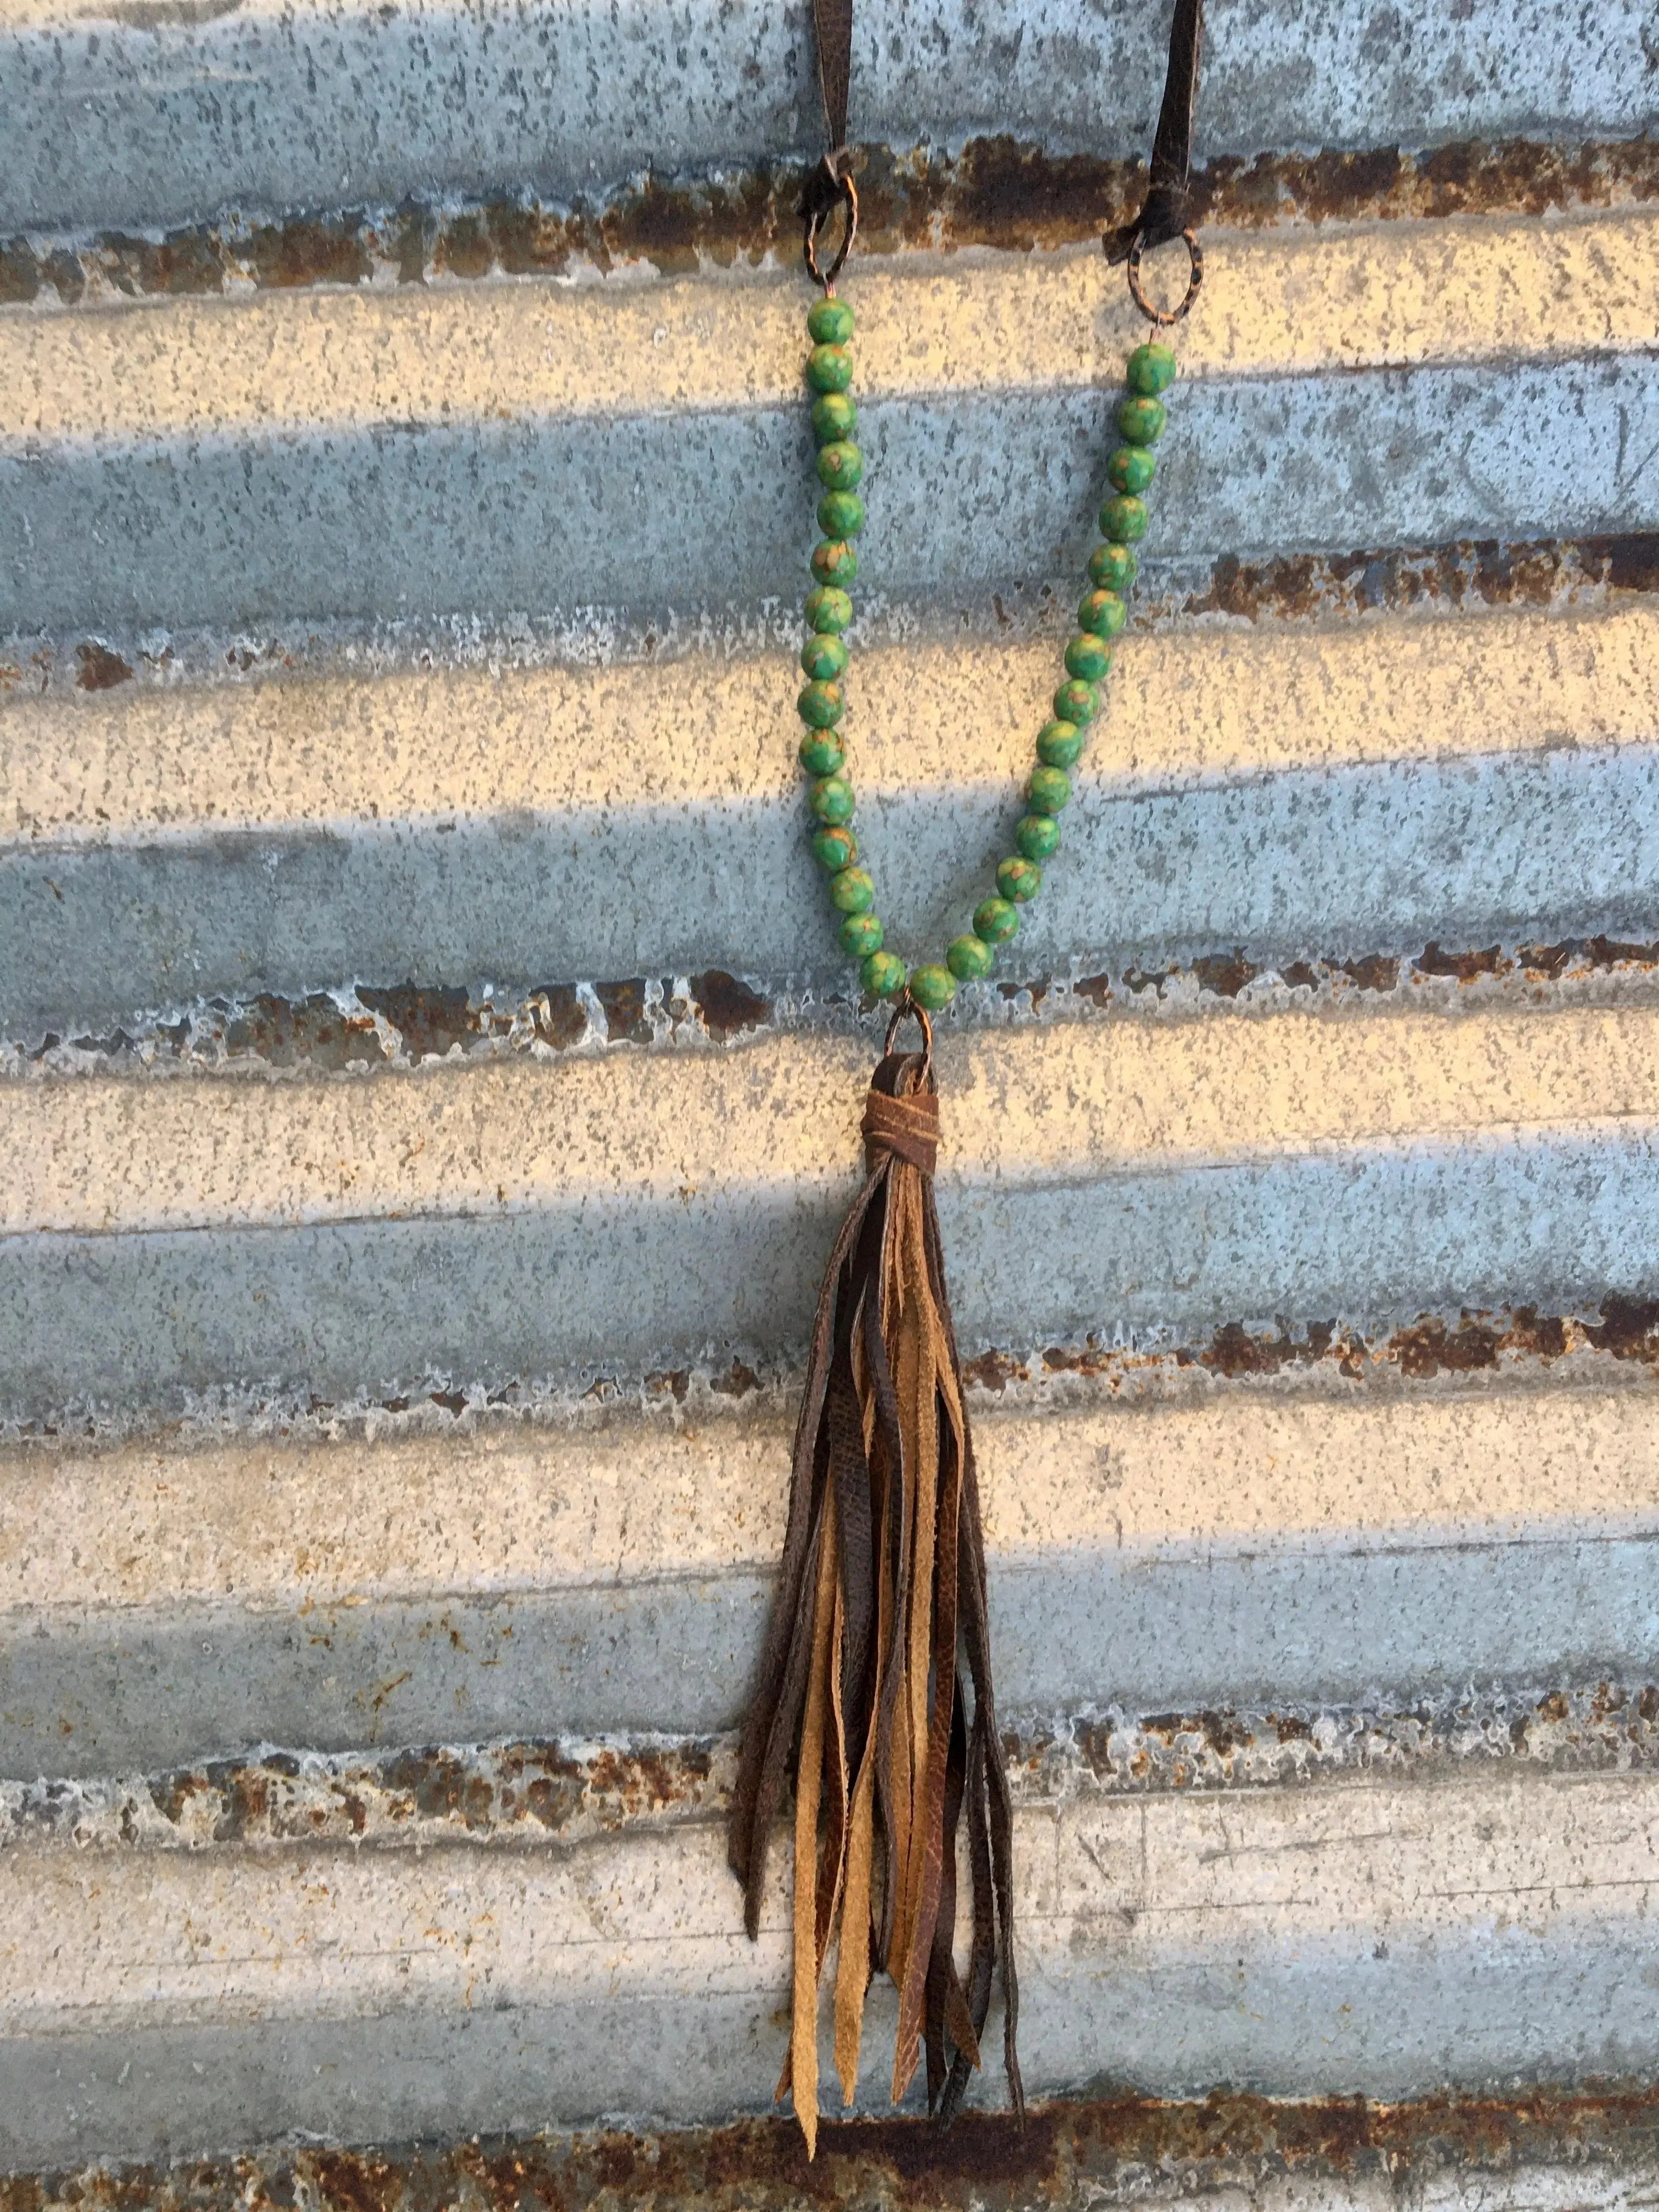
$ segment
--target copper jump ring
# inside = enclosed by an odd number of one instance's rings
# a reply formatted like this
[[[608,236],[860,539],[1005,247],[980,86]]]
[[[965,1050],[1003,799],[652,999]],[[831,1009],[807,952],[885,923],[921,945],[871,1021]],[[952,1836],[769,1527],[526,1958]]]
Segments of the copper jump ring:
[[[810,275],[828,296],[852,249],[857,232],[859,215],[858,197],[851,177],[843,173],[827,158],[811,182],[805,210],[804,260]],[[826,271],[819,267],[817,241],[825,223],[836,204],[844,210],[844,228],[841,242]]]
[[[931,1079],[933,1039],[932,1024],[927,1010],[915,1002],[907,987],[897,1000],[888,1026],[884,1048],[884,1057],[890,1056],[899,1028],[907,1017],[913,1018],[921,1028],[923,1046],[921,1066],[917,1080],[917,1089],[924,1088]]]
[[[1140,265],[1144,241],[1139,235],[1131,246],[1126,261],[1128,288],[1137,308],[1156,326],[1170,326],[1183,319],[1189,312],[1202,284],[1203,255],[1194,234],[1189,228],[1179,234],[1188,250],[1190,266],[1188,283],[1183,298],[1173,310],[1166,312],[1153,306],[1145,295],[1140,281]]]

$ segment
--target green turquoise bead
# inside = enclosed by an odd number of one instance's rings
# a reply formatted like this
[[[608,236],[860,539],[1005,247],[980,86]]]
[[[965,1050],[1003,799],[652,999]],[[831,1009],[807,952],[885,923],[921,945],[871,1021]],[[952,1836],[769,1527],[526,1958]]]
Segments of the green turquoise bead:
[[[1000,863],[997,871],[997,882],[1003,896],[1011,901],[1022,903],[1033,899],[1042,886],[1042,868],[1024,857],[1011,857]]]
[[[1087,683],[1079,679],[1073,679],[1060,686],[1054,696],[1053,704],[1055,718],[1082,728],[1093,718],[1097,704],[1092,690]]]
[[[1036,750],[1040,760],[1046,764],[1062,769],[1070,768],[1079,757],[1085,742],[1084,732],[1070,721],[1056,720],[1046,724],[1036,740]]]
[[[1091,633],[1084,632],[1073,638],[1065,652],[1065,665],[1070,676],[1091,683],[1098,682],[1109,670],[1112,660],[1111,649],[1104,641]]]
[[[1033,812],[1022,818],[1016,830],[1015,841],[1020,853],[1026,860],[1036,862],[1048,861],[1058,847],[1060,836],[1060,825],[1050,815]]]
[[[816,781],[809,789],[809,802],[812,813],[822,822],[832,826],[840,826],[850,821],[856,807],[851,784],[839,775],[830,775]]]
[[[1156,456],[1146,447],[1126,445],[1115,449],[1109,458],[1107,467],[1108,478],[1120,492],[1133,495],[1144,493],[1152,482],[1157,468]]]
[[[817,511],[817,523],[827,538],[849,539],[857,536],[863,528],[866,518],[864,504],[855,493],[849,491],[831,491],[820,500]]]
[[[916,968],[911,971],[908,980],[910,995],[915,1004],[928,1012],[939,1012],[950,1004],[956,994],[956,980],[949,969],[939,963],[928,963]]]
[[[807,359],[805,372],[807,381],[813,390],[821,393],[844,393],[851,384],[853,372],[853,357],[844,346],[833,343],[820,343],[814,346]]]
[[[868,912],[874,903],[873,881],[866,872],[856,866],[849,866],[835,873],[830,880],[830,894],[832,904],[843,915],[860,915]]]
[[[1099,525],[1103,536],[1116,543],[1135,543],[1144,537],[1148,525],[1147,510],[1143,501],[1134,495],[1119,495],[1105,502],[1100,513]]]
[[[1138,569],[1138,557],[1126,544],[1109,543],[1096,548],[1088,564],[1088,572],[1091,583],[1097,587],[1121,595],[1126,594],[1133,586]]]
[[[860,960],[880,951],[884,939],[883,926],[872,912],[861,912],[846,916],[840,926],[838,937],[843,949]]]
[[[803,738],[798,750],[798,759],[809,775],[817,778],[836,775],[844,764],[844,753],[838,738],[830,732],[811,730]]]
[[[860,969],[860,979],[865,989],[878,998],[889,999],[896,996],[904,987],[907,978],[903,962],[896,955],[879,951],[863,960]]]
[[[824,540],[815,548],[811,561],[811,572],[817,583],[845,588],[855,580],[858,564],[855,551],[852,546],[841,540]]]
[[[1161,401],[1154,398],[1133,397],[1123,400],[1117,410],[1116,421],[1120,434],[1132,446],[1150,446],[1155,444],[1162,435],[1166,424],[1166,410]]]
[[[826,296],[813,304],[806,318],[808,331],[816,344],[844,345],[852,337],[854,326],[854,311],[844,301]]]
[[[995,957],[989,945],[978,935],[970,933],[957,937],[947,948],[946,964],[953,975],[963,981],[982,979],[990,973]]]
[[[838,635],[850,625],[854,611],[852,601],[845,591],[835,586],[821,586],[807,595],[804,610],[806,620],[814,631]]]
[[[836,441],[825,444],[819,449],[816,466],[820,481],[830,490],[852,491],[860,483],[863,474],[863,457],[858,447],[849,441]]]
[[[1136,347],[1127,360],[1126,380],[1132,392],[1139,396],[1156,398],[1170,387],[1176,379],[1176,367],[1174,353],[1165,345],[1152,343]]]
[[[812,405],[811,418],[814,430],[821,443],[851,438],[856,425],[858,407],[849,393],[830,391],[820,396]]]
[[[1086,595],[1079,606],[1078,617],[1079,628],[1109,641],[1117,637],[1125,627],[1127,611],[1123,599],[1117,592],[1108,590],[1096,590]]]
[[[849,659],[848,647],[839,637],[814,634],[809,636],[800,655],[800,664],[805,673],[814,681],[832,682],[844,672]]]
[[[826,828],[816,833],[811,842],[815,858],[831,872],[850,866],[856,860],[858,849],[855,837],[850,830],[844,828]]]
[[[974,933],[990,945],[1004,942],[1015,936],[1019,926],[1019,916],[1017,908],[1003,896],[994,896],[985,899],[976,908],[973,917]]]
[[[838,685],[832,682],[815,680],[807,684],[798,695],[798,711],[802,720],[816,729],[831,729],[840,721],[845,711],[845,702]]]
[[[1055,815],[1061,811],[1070,799],[1072,789],[1068,776],[1061,770],[1050,765],[1042,765],[1033,770],[1028,782],[1028,795],[1033,808],[1042,814]]]

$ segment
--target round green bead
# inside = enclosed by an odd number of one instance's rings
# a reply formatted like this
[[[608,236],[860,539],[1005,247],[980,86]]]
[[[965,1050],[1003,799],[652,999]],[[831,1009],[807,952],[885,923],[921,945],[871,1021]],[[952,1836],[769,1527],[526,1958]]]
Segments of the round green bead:
[[[817,470],[820,481],[830,490],[851,491],[856,488],[863,477],[863,457],[858,447],[849,441],[835,441],[820,447],[817,459]]]
[[[806,318],[808,331],[816,344],[843,345],[851,338],[854,326],[854,310],[842,300],[825,297],[814,303]]]
[[[798,759],[809,775],[817,778],[837,775],[844,763],[844,753],[839,740],[832,732],[809,730],[798,748]]]
[[[866,518],[864,504],[855,493],[849,491],[831,491],[820,499],[817,511],[817,522],[827,538],[849,539],[857,536],[863,528]]]
[[[1042,878],[1041,867],[1022,857],[1011,857],[1000,863],[997,871],[997,881],[1003,897],[1022,904],[1034,898],[1040,889]]]
[[[1033,813],[1024,817],[1017,826],[1015,841],[1020,853],[1026,860],[1039,863],[1048,860],[1057,848],[1060,839],[1060,825],[1051,816],[1042,813]]]
[[[865,989],[878,998],[889,999],[896,996],[904,987],[907,979],[904,963],[896,955],[879,951],[863,960],[860,976]]]
[[[1148,525],[1148,514],[1144,502],[1135,495],[1119,495],[1105,502],[1100,513],[1099,525],[1103,536],[1116,543],[1135,543],[1144,537]]]
[[[830,391],[814,401],[811,416],[813,428],[821,443],[850,438],[856,426],[858,407],[849,393]]]
[[[838,937],[843,949],[860,960],[880,951],[884,939],[883,925],[872,912],[862,912],[847,916],[839,926]]]
[[[940,1011],[951,1003],[956,994],[956,980],[949,969],[941,964],[929,963],[913,969],[908,978],[910,996],[916,1005],[928,1012]]]
[[[1040,760],[1046,764],[1064,769],[1071,767],[1079,757],[1085,742],[1084,732],[1070,721],[1056,720],[1046,724],[1036,740],[1036,750]]]
[[[1143,494],[1153,480],[1157,465],[1155,455],[1147,448],[1126,445],[1115,449],[1109,458],[1107,473],[1109,479],[1120,492],[1134,495]]]
[[[986,899],[976,908],[973,918],[974,933],[989,945],[1002,943],[1013,937],[1020,926],[1018,908],[1003,896],[993,896]]]
[[[1156,398],[1170,387],[1177,374],[1174,353],[1166,346],[1151,342],[1139,346],[1131,353],[1127,365],[1126,380],[1131,392],[1139,396]]]
[[[831,872],[850,866],[856,860],[858,849],[855,837],[850,830],[843,827],[822,829],[815,834],[811,842],[815,858]]]
[[[1083,728],[1093,717],[1097,704],[1092,690],[1087,683],[1079,679],[1073,679],[1060,686],[1054,694],[1053,702],[1054,715],[1059,720]]]
[[[860,915],[867,913],[874,904],[874,888],[872,880],[866,872],[856,866],[849,866],[836,872],[831,877],[829,888],[831,902],[839,912],[849,915]]]
[[[858,564],[854,548],[842,540],[824,540],[815,547],[811,562],[811,572],[817,582],[844,588],[855,580]]]
[[[1090,580],[1097,587],[1121,595],[1126,594],[1133,584],[1138,569],[1138,557],[1126,544],[1109,543],[1096,548],[1088,564]]]
[[[850,352],[840,344],[820,343],[814,346],[807,359],[805,369],[806,380],[813,390],[821,393],[844,393],[851,384],[853,372],[853,360]]]
[[[1084,632],[1073,638],[1066,650],[1065,665],[1069,675],[1092,684],[1103,678],[1110,668],[1112,659],[1111,648],[1103,640],[1089,632]]]
[[[854,794],[849,783],[839,775],[830,775],[817,780],[809,789],[809,805],[817,819],[831,826],[839,826],[851,821],[855,807]]]
[[[1166,410],[1161,401],[1154,398],[1132,397],[1120,404],[1115,419],[1121,434],[1130,445],[1148,446],[1155,444],[1161,436],[1166,425]]]
[[[1063,810],[1072,796],[1071,783],[1064,771],[1046,764],[1033,769],[1028,782],[1028,795],[1034,809],[1043,814],[1054,815]]]
[[[838,685],[832,682],[815,680],[807,684],[798,695],[798,711],[802,720],[815,729],[831,729],[840,721],[845,711],[845,702]]]
[[[1078,608],[1078,618],[1080,628],[1103,640],[1113,640],[1120,635],[1125,627],[1127,611],[1123,599],[1117,592],[1108,590],[1096,590],[1086,595]]]
[[[805,618],[814,632],[838,635],[849,627],[854,613],[852,601],[845,591],[836,586],[821,586],[807,595],[804,609]]]
[[[808,637],[800,654],[800,664],[805,673],[814,681],[832,682],[844,672],[849,659],[848,648],[841,638],[815,633]]]
[[[995,957],[989,945],[978,935],[970,933],[957,937],[947,948],[946,964],[953,975],[963,981],[982,979],[990,973]]]

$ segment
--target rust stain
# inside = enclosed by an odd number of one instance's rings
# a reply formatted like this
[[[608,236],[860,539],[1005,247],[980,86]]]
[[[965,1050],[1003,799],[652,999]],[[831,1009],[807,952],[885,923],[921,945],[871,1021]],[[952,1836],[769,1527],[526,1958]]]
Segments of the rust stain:
[[[410,983],[388,989],[358,986],[356,998],[373,1013],[380,1014],[398,1034],[404,1051],[411,1060],[447,1055],[455,1046],[469,1044],[478,1034],[480,1022],[465,988],[421,988]]]
[[[1374,2178],[1405,2202],[1426,2177],[1452,2170],[1501,2172],[1545,2163],[1626,2170],[1650,2163],[1659,2146],[1659,2087],[1609,2083],[1569,2088],[1535,2087],[1510,2096],[1437,2095],[1392,2105],[1352,2097],[1277,2101],[1219,2087],[1200,2100],[1164,2100],[1125,2092],[1034,2105],[1021,2131],[1008,2114],[968,2111],[943,2135],[921,2117],[823,2122],[817,2160],[808,2165],[798,2130],[788,2118],[746,2119],[717,2128],[487,2137],[399,2148],[287,2148],[162,2166],[98,2166],[76,2173],[0,2178],[0,2212],[46,2212],[73,2203],[82,2212],[222,2212],[306,2202],[340,2212],[419,2212],[434,2204],[464,2203],[483,2212],[570,2212],[637,2203],[713,2212],[763,2212],[808,2205],[842,2212],[947,2212],[969,2201],[989,2212],[1080,2209],[1127,2186],[1144,2191],[1148,2174],[1179,2178],[1183,2192],[1243,2186],[1282,2174]]]
[[[79,672],[76,679],[77,687],[87,691],[100,691],[113,689],[133,679],[136,671],[123,657],[98,641],[89,640],[76,647],[76,654]]]
[[[232,1054],[258,1058],[277,1068],[304,1065],[333,1070],[381,1064],[386,1056],[370,1015],[345,1013],[331,997],[319,993],[297,1002],[267,994],[256,998],[226,1024],[226,1047]]]
[[[531,195],[501,195],[454,209],[409,203],[396,209],[306,213],[269,222],[210,224],[147,236],[112,231],[70,243],[15,236],[0,241],[0,304],[28,302],[47,288],[71,304],[92,288],[131,295],[216,292],[233,284],[276,288],[370,283],[383,272],[400,283],[564,272],[577,262],[604,270],[642,263],[665,275],[797,254],[801,169],[780,162],[733,175],[679,181],[649,176],[604,198],[551,205]],[[1596,209],[1659,198],[1659,143],[1648,140],[1556,147],[1523,141],[1456,145],[1419,154],[1396,149],[1219,159],[1194,176],[1200,221],[1227,228]],[[1083,241],[1124,222],[1145,195],[1143,164],[1054,154],[1031,143],[995,135],[969,139],[959,152],[871,145],[858,150],[861,249],[878,253],[983,246],[1026,252]]]
[[[963,1364],[969,1387],[994,1395],[1052,1376],[1071,1375],[1121,1389],[1133,1376],[1161,1369],[1206,1370],[1227,1382],[1323,1370],[1357,1382],[1389,1370],[1414,1382],[1492,1370],[1522,1360],[1550,1365],[1570,1355],[1597,1354],[1659,1370],[1659,1302],[1624,1292],[1609,1292],[1592,1319],[1573,1315],[1541,1315],[1529,1304],[1496,1311],[1464,1309],[1454,1316],[1428,1313],[1375,1340],[1334,1319],[1257,1329],[1235,1320],[1218,1328],[1208,1339],[1166,1350],[1136,1352],[1087,1340],[1080,1345],[1050,1346],[1030,1358],[994,1348]]]
[[[1249,620],[1295,620],[1413,609],[1552,606],[1592,592],[1650,594],[1659,589],[1659,533],[1593,535],[1572,541],[1462,540],[1429,548],[1359,549],[1343,552],[1291,555],[1252,562],[1228,554],[1216,560],[1206,586],[1175,599],[1170,611],[1188,615],[1218,614]],[[1151,611],[1143,596],[1140,618]]]

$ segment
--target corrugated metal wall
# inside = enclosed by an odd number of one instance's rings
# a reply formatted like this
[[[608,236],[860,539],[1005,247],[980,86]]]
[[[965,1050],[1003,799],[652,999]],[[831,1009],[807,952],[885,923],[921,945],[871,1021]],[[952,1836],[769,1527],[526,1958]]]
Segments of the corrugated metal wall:
[[[20,2169],[313,2138],[354,2144],[594,2121],[719,2123],[767,2106],[781,2051],[787,1896],[748,1945],[720,1832],[736,1718],[779,1540],[796,1364],[832,1223],[856,1182],[860,1093],[880,1024],[836,951],[803,842],[793,661],[813,523],[793,204],[816,112],[804,7],[0,4],[0,2166]],[[1641,7],[1218,5],[1199,110],[1208,277],[1182,353],[1139,598],[1048,886],[995,984],[965,991],[941,1029],[941,1212],[982,1451],[1000,1680],[1018,1797],[1027,2083],[1389,2100],[1659,2069],[1659,42]],[[853,82],[867,234],[853,269],[870,518],[847,731],[893,938],[919,953],[956,929],[1006,838],[1091,543],[1124,352],[1139,334],[1096,239],[1131,205],[1161,86],[1164,9],[861,0]]]

